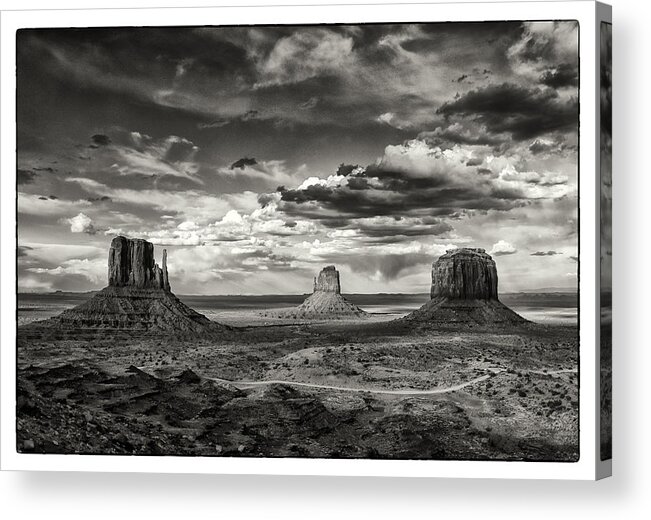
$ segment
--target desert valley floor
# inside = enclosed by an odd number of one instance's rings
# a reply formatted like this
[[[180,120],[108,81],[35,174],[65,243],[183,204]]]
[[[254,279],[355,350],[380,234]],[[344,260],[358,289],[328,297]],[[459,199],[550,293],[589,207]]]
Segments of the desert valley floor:
[[[578,459],[578,338],[576,322],[568,319],[544,320],[509,329],[483,326],[442,329],[399,319],[400,313],[372,313],[366,318],[330,321],[271,318],[260,308],[241,306],[234,310],[203,310],[200,303],[195,308],[231,326],[208,338],[191,338],[98,331],[74,334],[20,327],[18,333],[18,359],[17,448],[20,452],[210,456],[438,459],[574,461]],[[23,324],[79,302],[55,295],[49,298],[19,300],[19,323]],[[553,303],[546,310],[561,309]]]

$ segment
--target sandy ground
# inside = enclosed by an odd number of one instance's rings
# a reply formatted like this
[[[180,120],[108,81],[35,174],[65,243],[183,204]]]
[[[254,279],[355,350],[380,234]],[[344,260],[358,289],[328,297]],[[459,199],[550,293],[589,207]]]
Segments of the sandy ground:
[[[533,326],[513,331],[480,330],[436,331],[394,327],[386,314],[363,320],[294,323],[287,320],[270,320],[256,312],[240,311],[211,316],[243,327],[221,338],[178,341],[170,338],[131,339],[110,337],[81,341],[18,337],[19,388],[27,405],[19,406],[19,446],[21,451],[214,455],[538,460],[576,460],[578,456],[578,417],[577,330],[573,327]],[[88,422],[101,425],[104,435],[88,433]],[[178,378],[185,371],[193,375],[186,381]],[[150,447],[151,435],[160,439]]]

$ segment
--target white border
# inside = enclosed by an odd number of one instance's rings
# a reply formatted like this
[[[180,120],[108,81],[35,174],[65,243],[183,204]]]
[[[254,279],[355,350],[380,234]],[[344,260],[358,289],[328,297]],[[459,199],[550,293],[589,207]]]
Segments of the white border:
[[[595,44],[598,40],[595,2],[569,2],[485,3],[463,4],[430,4],[323,6],[233,7],[173,9],[127,9],[3,11],[0,18],[1,42],[1,174],[0,325],[1,442],[0,467],[4,470],[82,471],[252,474],[482,478],[595,479],[596,473],[598,392],[595,350],[596,313],[592,312],[598,299],[594,256],[596,249],[596,156],[594,134],[597,100]],[[20,454],[15,451],[15,339],[16,335],[15,268],[15,174],[16,170],[15,85],[15,31],[20,28],[50,27],[206,25],[247,24],[315,24],[328,23],[529,20],[574,19],[580,23],[580,208],[580,460],[575,463],[472,461],[418,461],[228,458]]]

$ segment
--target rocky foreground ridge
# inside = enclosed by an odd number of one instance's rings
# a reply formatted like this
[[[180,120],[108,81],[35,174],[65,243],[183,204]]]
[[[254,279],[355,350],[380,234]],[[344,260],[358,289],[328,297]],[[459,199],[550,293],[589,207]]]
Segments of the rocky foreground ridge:
[[[163,249],[162,268],[154,261],[154,247],[152,243],[141,239],[131,239],[119,236],[112,240],[108,257],[108,286],[97,293],[89,300],[50,319],[27,325],[26,329],[51,329],[64,332],[113,331],[127,331],[131,333],[202,334],[224,330],[226,327],[216,323],[182,303],[171,291],[167,268],[167,252]]]
[[[434,325],[477,324],[517,324],[528,323],[526,320],[498,300],[498,277],[495,261],[482,248],[461,248],[448,251],[434,262],[432,269],[431,299],[424,306],[408,315],[405,320],[423,322]]]

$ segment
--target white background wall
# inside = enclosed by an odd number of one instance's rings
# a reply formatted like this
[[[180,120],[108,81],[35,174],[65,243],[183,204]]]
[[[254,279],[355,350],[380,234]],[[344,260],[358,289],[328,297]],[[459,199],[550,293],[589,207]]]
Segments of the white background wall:
[[[651,320],[649,301],[650,279],[649,230],[651,142],[649,128],[651,26],[649,22],[649,3],[638,0],[612,0],[614,28],[614,300],[614,477],[600,482],[378,479],[307,477],[211,476],[144,474],[0,473],[0,510],[5,518],[87,518],[98,519],[161,518],[236,518],[330,520],[335,518],[412,519],[444,517],[452,518],[603,519],[651,517],[651,481],[649,477],[651,417],[651,342],[646,333]],[[2,1],[2,9],[32,8],[141,7],[235,5],[236,0],[111,0]],[[326,3],[315,0],[248,0],[255,5]]]

